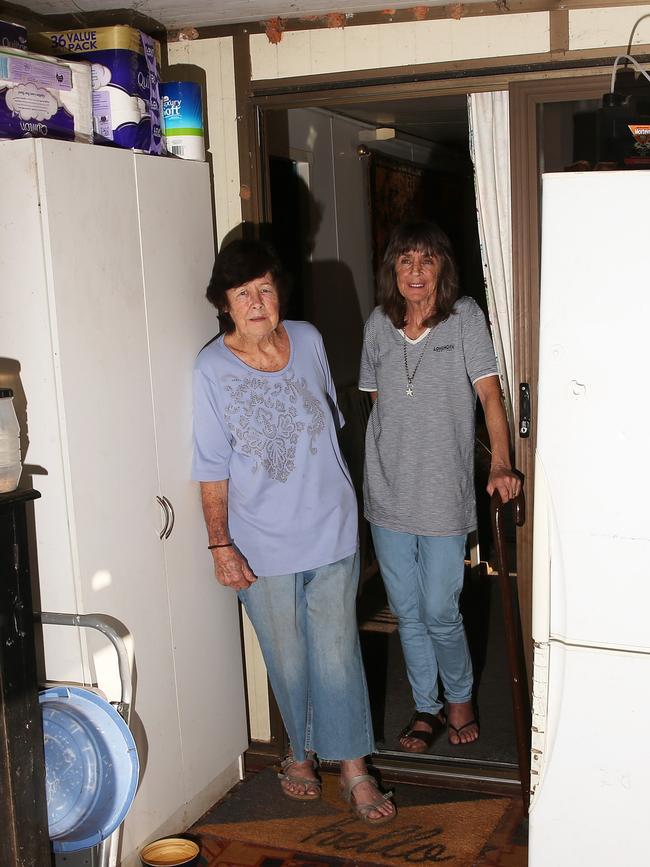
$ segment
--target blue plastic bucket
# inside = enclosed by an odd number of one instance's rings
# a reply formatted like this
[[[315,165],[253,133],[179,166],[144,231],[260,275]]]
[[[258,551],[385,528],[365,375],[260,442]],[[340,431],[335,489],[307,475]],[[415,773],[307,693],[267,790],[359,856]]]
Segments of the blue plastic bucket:
[[[124,819],[134,799],[138,782],[139,764],[135,742],[126,722],[108,702],[89,690],[76,687],[54,687],[41,692],[39,696],[43,721],[49,834],[54,852],[72,852],[93,847],[112,834]]]

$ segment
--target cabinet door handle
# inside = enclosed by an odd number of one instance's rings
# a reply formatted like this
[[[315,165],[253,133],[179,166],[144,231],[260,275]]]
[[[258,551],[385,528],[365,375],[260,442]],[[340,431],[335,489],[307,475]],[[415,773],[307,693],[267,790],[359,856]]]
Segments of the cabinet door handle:
[[[170,515],[167,504],[168,502],[165,497],[156,496],[156,499],[162,509],[164,513],[164,524],[159,533],[159,537],[161,540],[164,538],[168,528],[170,519]]]
[[[174,527],[175,519],[175,513],[172,505],[169,499],[163,495],[162,499],[164,503],[168,509],[170,517],[169,526],[165,534],[164,538],[168,539],[170,536]]]

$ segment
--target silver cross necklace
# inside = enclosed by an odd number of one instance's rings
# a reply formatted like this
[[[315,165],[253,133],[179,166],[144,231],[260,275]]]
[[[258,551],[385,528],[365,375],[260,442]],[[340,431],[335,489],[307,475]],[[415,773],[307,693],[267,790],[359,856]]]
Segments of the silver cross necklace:
[[[417,372],[423,357],[433,329],[430,328],[426,337],[420,354],[412,374],[409,373],[409,370],[407,356],[407,343],[405,335],[403,331],[403,343],[404,363],[407,382],[406,395],[412,397],[414,394],[413,383]]]

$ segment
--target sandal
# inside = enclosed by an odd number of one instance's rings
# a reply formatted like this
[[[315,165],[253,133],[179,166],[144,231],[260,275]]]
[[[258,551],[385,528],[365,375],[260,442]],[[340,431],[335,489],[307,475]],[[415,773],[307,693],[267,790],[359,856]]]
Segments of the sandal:
[[[446,717],[441,710],[436,715],[426,712],[422,712],[416,711],[405,728],[400,733],[398,737],[400,741],[404,738],[410,738],[418,740],[422,742],[422,746],[412,747],[405,747],[400,744],[407,752],[420,753],[426,752],[430,747],[434,739],[444,727],[446,724]],[[416,722],[423,722],[431,726],[431,732],[413,729]]]
[[[304,762],[299,762],[294,759],[292,755],[288,755],[281,762],[282,771],[277,775],[280,781],[283,794],[290,798],[301,801],[312,801],[321,798],[321,781],[318,779],[308,779],[291,773],[291,769],[294,765],[303,764]],[[287,783],[301,786],[304,790],[300,793],[292,792],[286,785]],[[305,762],[309,762],[315,772],[317,767],[316,761],[312,758],[307,758]]]
[[[368,774],[362,774],[351,777],[341,788],[341,796],[346,802],[350,804],[351,809],[361,821],[365,822],[372,825],[379,825],[393,820],[396,815],[396,809],[393,803],[393,811],[387,815],[382,814],[378,817],[371,817],[369,814],[379,806],[384,803],[390,801],[393,795],[392,790],[383,795],[379,790],[375,778]],[[362,782],[368,782],[372,784],[376,790],[379,797],[370,803],[364,804],[357,804],[353,799],[352,793],[354,788]]]
[[[473,740],[465,741],[460,740],[460,733],[467,728],[474,725],[478,726],[477,720],[473,718],[466,723],[458,727],[453,726],[450,722],[448,725],[448,729],[453,732],[459,739],[457,743],[453,743],[449,738],[449,743],[453,746],[463,746],[474,743],[478,740],[479,734]]]

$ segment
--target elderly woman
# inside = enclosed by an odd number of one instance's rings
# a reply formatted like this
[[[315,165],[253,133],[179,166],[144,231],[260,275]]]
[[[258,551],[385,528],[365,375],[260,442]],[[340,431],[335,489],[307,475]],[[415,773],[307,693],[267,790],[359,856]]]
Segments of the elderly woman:
[[[206,296],[217,309],[223,333],[199,352],[195,370],[193,478],[201,483],[203,508],[217,581],[236,591],[255,629],[291,745],[279,775],[285,796],[308,801],[321,796],[314,756],[340,761],[342,793],[360,819],[378,825],[396,816],[390,795],[381,795],[362,758],[373,751],[372,726],[356,621],[355,602],[359,568],[356,501],[349,474],[338,447],[336,397],[321,337],[314,327],[305,322],[283,321],[286,278],[273,249],[256,241],[234,241],[219,252]]]
[[[473,673],[458,600],[463,584],[466,537],[477,526],[473,471],[475,406],[477,393],[484,411],[492,452],[488,492],[499,491],[504,501],[516,496],[521,482],[511,470],[508,429],[493,349],[482,311],[470,297],[458,297],[457,275],[448,238],[436,224],[427,221],[399,225],[390,237],[378,278],[380,306],[373,311],[365,326],[359,388],[371,392],[374,404],[367,430],[364,481],[364,505],[390,607],[398,619],[401,641],[416,711],[400,736],[401,747],[411,752],[427,751],[438,728],[447,725],[449,742],[454,745],[472,743],[480,735],[472,707]],[[438,690],[438,676],[442,682],[447,705],[446,714]]]

